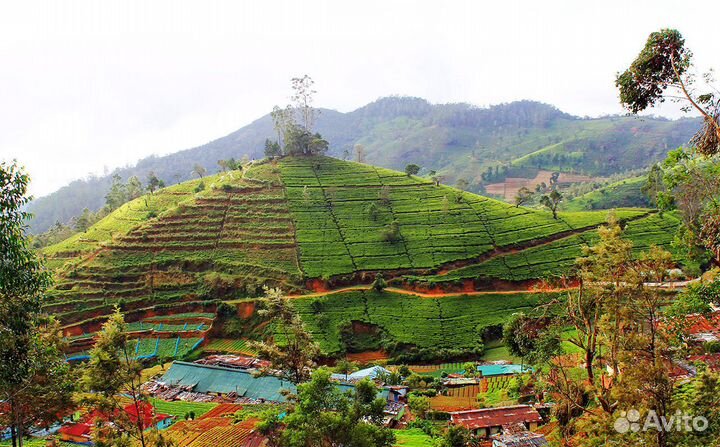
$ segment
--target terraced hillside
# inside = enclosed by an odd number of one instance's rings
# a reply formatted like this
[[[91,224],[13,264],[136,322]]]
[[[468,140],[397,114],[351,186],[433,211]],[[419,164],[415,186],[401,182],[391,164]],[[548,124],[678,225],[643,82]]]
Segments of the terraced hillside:
[[[66,324],[73,326],[94,322],[118,305],[136,321],[153,313],[209,312],[217,301],[260,295],[263,285],[278,286],[291,293],[371,281],[379,270],[397,284],[426,283],[436,285],[459,283],[481,290],[494,282],[514,283],[566,275],[582,245],[593,240],[595,228],[606,220],[607,212],[562,212],[556,220],[548,212],[509,205],[394,171],[326,157],[299,157],[255,163],[242,172],[235,171],[176,185],[128,203],[85,232],[44,251],[57,271],[57,282],[44,309],[59,315]],[[619,209],[616,215],[627,223],[627,233],[640,249],[654,243],[669,246],[678,219],[671,215],[659,216],[646,209]]]

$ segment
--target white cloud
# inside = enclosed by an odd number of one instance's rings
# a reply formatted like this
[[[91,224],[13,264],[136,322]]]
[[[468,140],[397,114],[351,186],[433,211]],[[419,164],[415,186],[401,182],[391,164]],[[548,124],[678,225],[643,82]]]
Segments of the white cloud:
[[[682,30],[701,67],[719,63],[711,58],[720,53],[720,45],[711,27],[698,26],[698,10],[711,17],[720,13],[718,4],[701,2],[639,1],[580,2],[576,1],[362,1],[213,1],[209,2],[161,1],[4,2],[0,9],[0,124],[0,159],[17,158],[32,172],[34,194],[43,195],[75,178],[134,161],[152,153],[166,153],[201,144],[239,128],[288,99],[289,77],[308,72],[316,81],[319,105],[347,112],[381,96],[398,93],[424,97],[434,102],[467,102],[484,105],[526,98],[549,102],[568,112],[582,116],[621,112],[613,83],[615,73],[625,67],[640,49],[648,33],[665,26]],[[678,117],[677,109],[666,106],[658,112]]]

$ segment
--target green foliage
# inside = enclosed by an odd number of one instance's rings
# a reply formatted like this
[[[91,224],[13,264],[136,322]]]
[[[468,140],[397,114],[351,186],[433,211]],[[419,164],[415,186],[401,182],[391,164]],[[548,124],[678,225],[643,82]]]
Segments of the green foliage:
[[[678,84],[678,79],[690,66],[691,53],[684,46],[684,39],[678,31],[673,29],[664,29],[658,32],[651,33],[643,49],[627,70],[617,76],[616,85],[619,89],[621,102],[631,113],[637,113],[664,101],[663,95],[667,87]]]
[[[331,445],[341,445],[351,447],[391,447],[395,440],[393,432],[382,425],[385,400],[376,396],[378,391],[371,381],[365,380],[356,384],[354,391],[346,393],[340,391],[330,379],[330,372],[325,369],[319,369],[313,375],[311,381],[299,385],[294,407],[283,420],[285,426],[279,446],[296,447]]]
[[[378,292],[382,292],[387,286],[387,284],[382,274],[378,273],[375,278],[375,279],[372,284],[373,291],[374,290]]]
[[[407,164],[405,168],[405,173],[409,176],[416,175],[420,172],[421,168],[421,167],[415,164]]]
[[[471,296],[458,295],[434,299],[398,294],[388,291],[381,293],[370,291],[356,291],[335,294],[320,298],[300,298],[292,300],[308,330],[319,344],[324,354],[337,355],[343,351],[341,328],[345,322],[354,321],[376,326],[381,332],[385,348],[399,357],[403,354],[414,354],[404,360],[421,362],[446,357],[483,354],[482,336],[474,329],[480,325],[487,326],[501,324],[514,312],[522,311],[531,312],[534,307],[546,300],[555,298],[557,294],[539,294],[525,293],[497,295],[492,294]],[[314,300],[323,301],[325,324],[321,325],[310,307]]]

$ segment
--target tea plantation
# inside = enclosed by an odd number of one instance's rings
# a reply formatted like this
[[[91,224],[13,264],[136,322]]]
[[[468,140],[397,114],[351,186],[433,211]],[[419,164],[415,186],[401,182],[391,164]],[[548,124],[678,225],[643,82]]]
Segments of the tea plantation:
[[[70,336],[98,330],[91,323],[100,321],[118,305],[125,313],[140,314],[128,320],[139,330],[148,329],[180,332],[205,328],[172,321],[148,323],[153,315],[214,313],[216,303],[261,295],[263,286],[279,287],[292,295],[371,281],[378,271],[397,284],[456,285],[471,279],[479,290],[482,281],[501,282],[520,291],[526,281],[569,275],[582,246],[596,239],[596,228],[607,220],[607,211],[564,212],[555,219],[548,211],[513,206],[399,172],[326,157],[288,157],[251,163],[241,171],[232,171],[168,187],[129,202],[86,231],[44,250],[49,265],[56,270],[56,283],[44,305],[45,310],[59,316]],[[298,300],[298,306],[327,353],[341,351],[339,328],[343,322],[356,321],[377,325],[399,344],[472,347],[478,325],[493,324],[515,309],[529,308],[543,297],[526,293],[433,299],[356,291],[322,298],[323,316],[312,317],[307,298]],[[672,214],[659,215],[648,209],[620,209],[615,212],[639,251],[652,243],[669,246],[679,219]],[[179,352],[184,350],[156,337],[138,343],[140,353]]]

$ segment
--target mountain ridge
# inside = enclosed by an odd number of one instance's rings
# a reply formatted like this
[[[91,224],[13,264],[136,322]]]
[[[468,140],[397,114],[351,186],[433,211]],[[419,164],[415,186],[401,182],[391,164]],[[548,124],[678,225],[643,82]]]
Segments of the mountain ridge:
[[[643,153],[634,160],[622,160],[615,169],[645,167],[636,165],[659,159],[667,150],[688,140],[697,124],[695,119],[671,120],[660,118],[637,119],[619,116],[585,119],[565,113],[551,105],[527,100],[482,107],[463,103],[447,104],[432,104],[423,98],[390,96],[381,98],[347,113],[322,108],[316,129],[330,142],[330,155],[341,156],[347,151],[352,154],[354,144],[363,144],[366,148],[368,162],[400,170],[408,163],[415,163],[438,172],[451,182],[462,176],[469,179],[477,191],[481,182],[479,172],[500,163],[508,164],[560,139],[588,146],[599,140],[605,145],[627,144],[636,128],[650,127],[646,135],[641,135],[639,147],[653,146],[652,154]],[[170,185],[190,179],[194,164],[201,164],[211,173],[218,172],[217,160],[242,157],[261,158],[264,140],[275,136],[269,113],[225,136],[196,147],[161,156],[144,157],[133,166],[115,169],[111,174],[73,182],[46,196],[34,200],[27,209],[36,215],[30,223],[31,232],[43,232],[57,221],[66,223],[85,208],[96,210],[102,207],[113,173],[126,179],[136,174],[143,182],[150,170]],[[657,151],[656,133],[664,146]],[[619,136],[608,135],[618,128]]]

